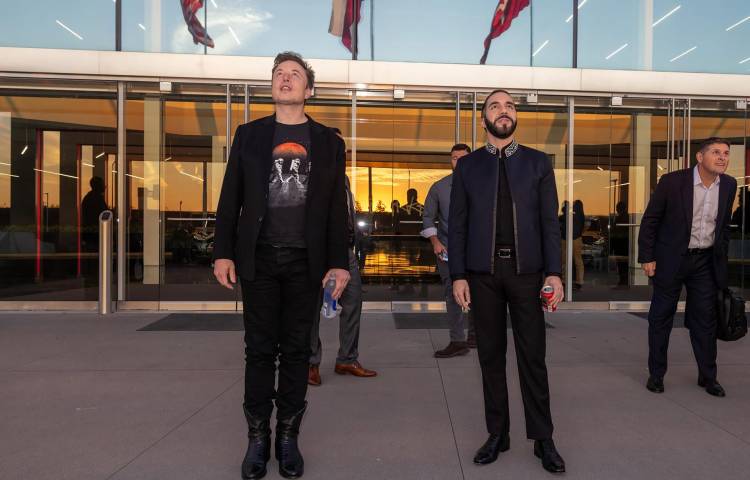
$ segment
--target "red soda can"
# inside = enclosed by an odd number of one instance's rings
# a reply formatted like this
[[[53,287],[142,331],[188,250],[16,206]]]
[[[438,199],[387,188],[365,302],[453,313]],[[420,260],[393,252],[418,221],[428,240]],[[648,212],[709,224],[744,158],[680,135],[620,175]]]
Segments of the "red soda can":
[[[550,302],[554,295],[554,288],[546,284],[541,290],[540,297],[542,300],[542,306],[543,310],[550,312],[554,312],[556,310],[556,306],[551,305]]]

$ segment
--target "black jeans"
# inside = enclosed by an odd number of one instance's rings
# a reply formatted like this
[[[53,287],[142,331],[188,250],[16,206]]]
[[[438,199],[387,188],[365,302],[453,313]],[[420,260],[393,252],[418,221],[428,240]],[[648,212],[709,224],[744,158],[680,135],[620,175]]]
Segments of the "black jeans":
[[[683,284],[687,293],[685,313],[685,325],[689,330],[691,342],[700,375],[708,381],[716,380],[717,373],[716,359],[717,355],[715,305],[717,290],[713,272],[713,255],[711,251],[701,254],[684,256],[680,267],[676,276],[668,282],[660,283],[654,282],[652,299],[648,317],[649,325],[648,333],[649,347],[648,367],[651,376],[662,378],[667,370],[668,345],[674,317]]]
[[[478,355],[482,372],[486,425],[489,433],[505,435],[509,433],[509,413],[506,377],[507,327],[506,311],[509,307],[515,345],[525,417],[527,437],[531,439],[547,439],[552,437],[553,427],[551,416],[548,380],[545,361],[546,347],[546,335],[544,317],[539,296],[542,285],[542,273],[516,275],[514,259],[495,259],[495,274],[469,274],[469,280],[477,342]]]
[[[310,333],[321,287],[311,282],[308,272],[307,253],[305,249],[275,247],[259,245],[256,252],[256,266],[255,279],[251,281],[242,280],[242,287],[245,333],[245,407],[252,415],[269,418],[273,409],[272,398],[276,398],[277,418],[284,419],[292,416],[304,407],[307,388],[308,361],[310,354]],[[278,389],[275,393],[277,358],[279,363]]]

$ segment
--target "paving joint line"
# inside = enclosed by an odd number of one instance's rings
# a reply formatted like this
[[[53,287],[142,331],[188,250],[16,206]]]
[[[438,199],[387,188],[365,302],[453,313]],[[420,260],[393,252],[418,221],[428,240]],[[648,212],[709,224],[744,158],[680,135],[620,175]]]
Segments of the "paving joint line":
[[[243,380],[244,376],[240,376],[237,380],[234,381],[225,389],[177,425],[172,428],[158,439],[141,451],[134,457],[111,474],[104,480],[110,480],[129,466],[141,457],[148,451],[157,445],[163,440],[188,422],[225,394]]]

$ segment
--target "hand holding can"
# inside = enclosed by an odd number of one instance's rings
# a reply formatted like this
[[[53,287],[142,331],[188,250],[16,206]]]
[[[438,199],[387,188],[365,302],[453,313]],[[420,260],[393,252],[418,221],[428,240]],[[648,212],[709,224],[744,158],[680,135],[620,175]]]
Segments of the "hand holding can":
[[[540,293],[540,297],[542,301],[542,309],[548,312],[552,312],[556,311],[556,306],[550,304],[550,302],[554,296],[554,288],[549,285],[544,285]]]

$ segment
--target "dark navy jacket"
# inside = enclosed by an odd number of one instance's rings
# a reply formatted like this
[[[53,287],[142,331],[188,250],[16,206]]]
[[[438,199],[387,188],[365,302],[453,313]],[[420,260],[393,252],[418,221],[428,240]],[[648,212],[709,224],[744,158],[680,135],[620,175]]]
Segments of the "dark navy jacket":
[[[540,273],[557,274],[561,273],[561,237],[558,216],[558,200],[553,168],[550,160],[545,153],[514,142],[504,148],[506,170],[513,206],[516,269],[519,274]],[[496,226],[496,216],[499,170],[498,151],[493,145],[487,145],[459,159],[454,173],[450,207],[449,244],[449,264],[452,280],[466,278],[467,272],[482,273],[494,273]]]
[[[669,173],[662,176],[643,215],[638,240],[639,251],[638,263],[646,263],[656,261],[654,283],[664,285],[674,280],[690,242],[693,213],[693,167]],[[718,288],[725,288],[728,283],[727,265],[731,212],[732,204],[737,188],[736,180],[731,176],[722,173],[719,184],[719,201],[716,221],[713,254],[714,275]]]

